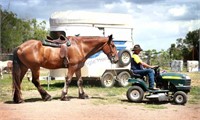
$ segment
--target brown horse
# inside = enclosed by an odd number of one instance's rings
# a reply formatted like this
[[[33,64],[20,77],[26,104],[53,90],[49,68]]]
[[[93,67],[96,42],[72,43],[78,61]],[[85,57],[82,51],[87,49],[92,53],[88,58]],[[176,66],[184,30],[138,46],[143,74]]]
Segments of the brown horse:
[[[44,90],[40,84],[39,77],[39,73],[40,67],[45,67],[43,68],[51,69],[66,68],[66,66],[65,59],[61,58],[60,53],[60,49],[62,48],[56,48],[45,46],[43,46],[41,41],[35,40],[30,40],[25,42],[15,49],[13,53],[13,67],[12,71],[13,79],[13,91],[14,93],[13,100],[15,103],[19,103],[23,102],[23,101],[21,93],[21,83],[24,76],[28,69],[30,69],[32,73],[32,82],[38,90],[43,100],[46,101],[51,100],[51,96]],[[68,63],[67,65],[68,71],[62,92],[61,96],[61,100],[69,100],[67,96],[69,84],[70,84],[72,77],[74,73],[78,79],[77,83],[79,91],[79,98],[84,99],[88,97],[88,95],[84,92],[83,87],[83,81],[81,75],[81,69],[84,65],[85,61],[92,55],[102,50],[105,53],[112,63],[116,63],[118,60],[118,56],[116,48],[113,41],[112,40],[112,35],[111,35],[107,37],[68,37],[69,41],[70,39],[71,44],[72,45],[67,48]]]

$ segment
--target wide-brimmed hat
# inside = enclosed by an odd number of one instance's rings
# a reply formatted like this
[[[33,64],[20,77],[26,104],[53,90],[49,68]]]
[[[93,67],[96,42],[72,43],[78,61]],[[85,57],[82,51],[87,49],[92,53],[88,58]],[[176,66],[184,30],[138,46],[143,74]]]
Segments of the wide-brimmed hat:
[[[140,50],[138,51],[142,51],[144,50],[140,47],[141,46],[137,44],[137,45],[134,46],[132,50],[133,51]]]

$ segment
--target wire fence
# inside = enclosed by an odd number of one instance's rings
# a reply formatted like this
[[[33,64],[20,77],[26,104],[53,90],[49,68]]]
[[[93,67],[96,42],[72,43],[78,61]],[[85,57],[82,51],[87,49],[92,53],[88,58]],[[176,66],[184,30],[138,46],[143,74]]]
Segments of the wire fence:
[[[12,60],[13,56],[13,54],[7,53],[9,54],[3,53],[5,54],[0,54],[0,61]]]

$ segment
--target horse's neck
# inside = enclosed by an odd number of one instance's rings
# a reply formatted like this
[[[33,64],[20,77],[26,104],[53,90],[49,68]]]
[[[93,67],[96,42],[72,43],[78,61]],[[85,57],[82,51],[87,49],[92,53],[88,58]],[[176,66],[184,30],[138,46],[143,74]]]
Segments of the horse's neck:
[[[87,58],[100,51],[100,49],[101,51],[104,45],[107,41],[107,39],[103,37],[86,37],[82,39],[82,44],[83,50],[85,54],[86,58]]]

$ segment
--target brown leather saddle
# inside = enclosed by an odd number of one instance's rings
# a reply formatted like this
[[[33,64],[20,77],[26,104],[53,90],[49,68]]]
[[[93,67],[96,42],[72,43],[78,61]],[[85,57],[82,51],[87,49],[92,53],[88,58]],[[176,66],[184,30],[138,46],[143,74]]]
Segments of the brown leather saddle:
[[[45,37],[48,38],[44,41],[52,43],[61,44],[67,43],[68,39],[62,35],[57,39],[53,39],[53,38],[49,36]]]
[[[68,38],[67,38],[62,35],[57,39],[53,39],[52,37],[48,36],[46,37],[47,39],[43,41],[43,45],[48,46],[55,47],[59,47],[60,49],[60,57],[64,59],[64,63],[65,67],[67,67],[69,62],[68,55],[68,51],[67,49],[71,44]]]

